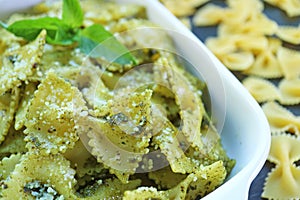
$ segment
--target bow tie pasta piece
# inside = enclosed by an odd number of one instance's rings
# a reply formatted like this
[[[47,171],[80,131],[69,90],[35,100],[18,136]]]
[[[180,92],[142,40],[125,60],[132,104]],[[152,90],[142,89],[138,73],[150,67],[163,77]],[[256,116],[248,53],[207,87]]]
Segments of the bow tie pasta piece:
[[[67,82],[50,71],[47,76],[38,87],[32,100],[26,116],[26,120],[25,125],[27,129],[23,132],[28,136],[24,137],[27,142],[26,147],[31,150],[39,150],[39,154],[47,154],[52,153],[65,152],[68,148],[72,148],[77,140],[79,139],[78,135],[75,131],[75,118],[81,111],[85,109],[85,103],[80,93],[77,88],[73,87]]]
[[[289,17],[293,17],[300,16],[300,2],[297,0],[284,0],[286,1],[278,0],[263,0],[266,2],[272,5],[279,7],[281,9],[286,12],[286,13]]]
[[[1,157],[12,154],[23,153],[27,152],[27,151],[26,147],[25,149],[26,143],[24,140],[25,134],[24,136],[23,130],[15,130],[13,126],[10,126],[10,128],[8,134],[6,135],[5,139],[1,145],[0,146],[0,157]]]
[[[10,51],[8,50],[4,53],[3,58],[2,68],[0,68],[0,95],[9,90],[20,85],[21,85],[22,81],[26,81],[29,77],[33,75],[34,69],[36,65],[40,62],[41,56],[43,55],[44,43],[45,45],[46,32],[44,29],[35,40],[19,48]]]
[[[124,192],[127,191],[133,190],[141,185],[141,180],[137,179],[128,181],[128,183],[122,183],[119,179],[113,178],[115,179],[107,179],[94,184],[92,191],[87,188],[84,192],[86,195],[82,198],[85,200],[93,200],[112,199],[122,199]]]
[[[292,113],[283,107],[278,104],[274,102],[268,102],[262,106],[262,108],[269,122],[270,128],[272,133],[278,133],[288,131],[297,135],[299,135],[300,133],[300,117],[297,117]]]
[[[195,11],[195,8],[207,2],[209,0],[160,0],[175,16],[180,17],[192,15]]]
[[[290,80],[284,79],[280,81],[279,86],[279,90],[281,93],[281,97],[280,101],[282,104],[289,105],[295,105],[300,103],[300,76],[298,79],[294,79]]]
[[[282,43],[279,39],[273,38],[266,38],[267,40],[267,45],[263,48],[257,53],[256,58],[252,66],[247,70],[242,73],[244,73],[248,75],[254,75],[266,78],[279,78],[283,76],[283,74],[280,63],[277,57],[277,52]]]
[[[28,153],[23,155],[19,164],[16,165],[14,170],[11,174],[9,179],[5,183],[8,187],[2,191],[4,199],[25,199],[44,198],[48,199],[52,197],[53,198],[75,199],[74,186],[76,182],[74,178],[75,172],[71,167],[70,169],[70,164],[61,154],[42,156]]]
[[[276,33],[277,37],[285,41],[296,45],[300,45],[300,26],[296,27],[290,26],[279,26],[279,27]]]
[[[227,156],[226,151],[223,149],[220,137],[215,129],[216,128],[211,126],[213,125],[210,125],[206,128],[202,128],[201,132],[202,131],[203,135],[202,137],[204,142],[204,147],[206,150],[205,154],[198,151],[197,152],[194,148],[190,147],[185,151],[186,156],[190,158],[191,159],[195,160],[199,163],[204,166],[207,166],[221,160],[226,168],[227,174],[231,174],[230,173],[233,168],[235,164],[235,160],[231,159]],[[203,130],[206,129],[208,130]]]
[[[261,52],[257,55],[255,60],[251,67],[243,72],[244,73],[250,75],[254,75],[266,78],[279,78],[283,76],[283,75],[280,64],[276,56],[271,52],[267,50]]]
[[[251,67],[254,62],[254,57],[253,53],[245,51],[240,51],[242,52],[234,52],[227,54],[225,54],[219,58],[226,66],[228,68],[231,70],[240,71],[246,70],[250,67]]]
[[[245,78],[242,83],[250,93],[258,102],[262,102],[280,99],[280,94],[277,88],[270,82],[261,78],[255,77],[250,76],[250,77]]]
[[[170,166],[167,166],[163,168],[158,170],[149,172],[148,174],[148,178],[154,181],[159,187],[158,189],[169,189],[174,187],[177,185],[187,177],[187,174],[175,173],[172,170]],[[173,181],[170,181],[171,180]]]
[[[108,100],[112,98],[112,95],[101,79],[101,76],[102,72],[98,69],[100,68],[96,67],[88,66],[89,67],[84,67],[80,68],[80,72],[76,78],[75,81],[76,86],[80,89],[85,99],[89,105],[91,107],[99,111],[99,116],[100,114],[103,116],[108,114],[108,108],[107,104]]]
[[[228,53],[231,53],[236,51],[237,49],[234,37],[229,37],[223,36],[225,37],[208,37],[205,42],[206,46],[219,58]]]
[[[31,83],[26,84],[24,89],[21,94],[22,97],[21,98],[20,104],[16,112],[15,118],[15,122],[14,126],[16,130],[19,130],[24,126],[26,118],[26,114],[30,105],[30,102],[34,95],[34,91],[35,91],[37,87],[37,83],[29,82]]]
[[[181,182],[176,186],[168,190],[164,191],[159,191],[153,187],[140,187],[135,190],[131,191],[126,191],[123,198],[124,200],[153,199],[178,199],[182,200],[187,199],[195,199],[199,196],[202,197],[217,188],[224,180],[226,176],[226,171],[221,160],[210,165],[205,167],[201,167],[195,172],[190,174]]]
[[[201,134],[200,130],[202,119],[204,113],[202,100],[200,98],[197,94],[194,87],[189,81],[182,73],[179,68],[166,58],[159,58],[155,64],[154,70],[155,78],[158,83],[163,85],[169,89],[175,96],[175,100],[180,110],[179,114],[181,118],[182,122],[182,132],[183,134],[191,145],[201,151],[203,144],[201,140]]]
[[[118,91],[115,95],[115,99],[111,100],[109,104],[110,111],[110,115],[106,117],[106,120],[98,120],[95,118],[89,117],[85,119],[81,119],[77,124],[81,126],[80,129],[81,134],[87,135],[90,140],[88,144],[91,148],[92,154],[97,157],[98,162],[103,163],[106,167],[110,169],[110,172],[118,176],[122,182],[126,182],[128,179],[130,174],[134,174],[139,162],[142,160],[142,156],[148,152],[148,148],[151,135],[152,124],[150,117],[151,107],[151,101],[152,91],[148,89],[142,92],[129,92],[125,90]]]
[[[22,156],[19,152],[18,154],[12,154],[8,157],[4,157],[0,162],[0,181],[7,180],[8,177],[9,179],[9,175],[14,171],[16,165],[19,163]]]
[[[12,121],[13,123],[14,115],[18,106],[20,89],[18,88],[14,88],[16,89],[12,89],[11,92],[7,92],[1,95],[0,96],[0,119],[1,117],[0,126],[0,145],[3,140],[4,142],[5,137],[7,134],[11,126],[13,126]]]
[[[244,35],[236,34],[238,35],[233,35],[232,38],[234,38],[237,49],[240,49],[244,51],[249,51],[253,53],[255,55],[261,52],[266,50],[268,47],[268,40],[266,37],[258,35]]]
[[[299,78],[300,76],[300,52],[295,50],[288,49],[283,47],[280,47],[278,50],[277,55],[279,62],[283,72],[285,78],[288,79],[292,79]]]
[[[295,164],[296,161],[300,160],[300,140],[296,137],[285,134],[272,135],[272,143],[268,160],[276,164],[276,166],[269,174],[266,180],[262,197],[270,199],[295,199],[299,198],[300,194],[300,170]]]
[[[200,9],[196,12],[195,13],[193,17],[193,23],[197,26],[206,26],[215,25],[219,23],[224,19],[225,9],[214,4],[207,4],[201,9]]]
[[[86,175],[93,175],[102,172],[104,168],[102,164],[101,163],[97,163],[95,158],[94,157],[88,150],[84,145],[81,140],[78,140],[75,145],[72,149],[69,149],[63,154],[65,158],[67,158],[71,163],[71,167],[76,170],[76,177],[81,178],[85,176]]]
[[[193,172],[200,165],[197,161],[190,158],[185,155],[180,144],[180,142],[177,138],[179,134],[183,134],[177,130],[169,121],[165,121],[165,126],[166,127],[162,128],[161,132],[153,137],[153,143],[159,147],[161,151],[166,157],[168,161],[173,172],[177,173],[181,173],[184,174]]]
[[[109,169],[110,173],[114,174],[124,183],[128,182],[129,176],[135,173],[136,168],[138,167],[143,155],[148,152],[147,146],[149,141],[147,137],[136,137],[125,133],[119,128],[117,126],[113,127],[108,123],[91,117],[87,117],[85,118],[81,118],[78,122],[79,126],[78,130],[82,138],[83,137],[88,137],[88,144],[91,149],[91,154],[96,156],[98,162],[103,163],[105,168]]]
[[[276,22],[271,20],[265,15],[261,13],[258,13],[258,14],[250,16],[247,20],[242,22],[228,21],[225,23],[220,24],[219,28],[218,29],[218,35],[223,36],[234,35],[238,34],[249,35],[257,36],[270,35],[274,35],[277,30],[278,26]]]
[[[82,8],[85,14],[85,26],[88,22],[88,24],[93,23],[108,24],[112,22],[113,21],[118,21],[125,18],[145,17],[145,9],[143,6],[131,4],[130,5],[124,4],[116,4],[112,2],[104,2],[100,1],[92,0],[91,3],[82,4]]]

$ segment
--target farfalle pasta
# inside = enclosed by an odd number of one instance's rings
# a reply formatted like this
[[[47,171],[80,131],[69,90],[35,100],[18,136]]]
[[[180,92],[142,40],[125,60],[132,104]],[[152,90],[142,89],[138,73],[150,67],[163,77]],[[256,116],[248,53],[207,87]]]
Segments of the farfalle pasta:
[[[299,66],[300,58],[300,52],[298,51],[289,49],[284,47],[280,47],[278,50],[277,54],[278,60],[279,62],[285,78],[288,79],[295,79],[300,77],[300,70]]]
[[[299,192],[299,170],[294,163],[299,160],[300,151],[295,145],[299,143],[298,139],[299,135],[299,117],[281,105],[291,105],[296,108],[297,114],[300,101],[299,96],[300,92],[299,71],[300,69],[299,50],[298,46],[300,41],[299,26],[297,18],[300,14],[300,2],[296,0],[264,0],[264,2],[256,0],[241,1],[227,0],[224,6],[218,6],[219,2],[208,4],[198,9],[193,19],[194,26],[206,26],[217,25],[217,37],[208,36],[205,42],[207,46],[226,67],[236,73],[246,88],[257,101],[262,104],[262,107],[268,119],[273,136],[272,143],[272,148],[270,154],[270,161],[276,163],[276,168],[272,170],[267,179],[262,197],[269,199],[298,199],[300,195]],[[283,10],[287,16],[281,16],[275,15],[276,11],[269,7],[265,11],[264,3],[270,4]],[[293,26],[288,23],[295,19],[296,24]],[[282,132],[287,132],[296,136],[290,137]],[[279,18],[278,24],[273,19]],[[283,25],[282,21],[286,21],[288,24]],[[289,155],[295,156],[289,160]],[[287,17],[296,17],[291,19]]]
[[[123,32],[135,28],[158,27],[147,19],[144,7],[137,5],[122,5],[94,0],[96,1],[81,1],[84,14],[82,25],[78,26],[79,31],[75,38],[97,33],[88,29],[103,26],[102,32],[112,37],[113,43],[108,47],[101,43],[106,50],[101,56],[87,55],[81,43],[88,42],[89,48],[92,44],[89,38],[83,37],[79,44],[70,42],[69,37],[78,29],[72,29],[64,36],[64,25],[58,32],[47,26],[22,37],[17,37],[1,28],[0,41],[0,75],[0,114],[3,119],[0,123],[0,197],[4,199],[83,199],[87,200],[102,199],[128,199],[163,198],[192,199],[204,196],[219,187],[226,179],[235,164],[234,160],[228,157],[221,144],[220,137],[209,116],[202,100],[205,84],[187,71],[176,55],[162,49],[176,49],[168,34],[158,36],[155,32],[148,32],[147,39],[151,36],[153,45],[160,44],[163,48],[153,49],[147,47],[148,43],[141,32],[128,32],[113,38],[113,33]],[[55,25],[61,23],[59,15],[66,12],[60,1],[48,1],[34,7],[32,14],[14,14],[7,22],[9,27],[13,27],[20,19],[35,20],[48,15]],[[187,1],[191,10],[207,1]],[[126,53],[115,60],[110,60],[121,47]],[[129,48],[138,49],[127,53]],[[43,19],[43,25],[47,24],[47,20]],[[72,26],[79,25],[72,21]],[[176,177],[176,182],[171,180]]]
[[[259,102],[263,102],[267,101],[276,100],[280,98],[280,94],[277,88],[270,82],[266,80],[256,77],[248,77],[244,79],[242,83],[254,98]]]
[[[261,78],[250,76],[243,80],[243,84],[246,88],[258,102],[274,101],[276,100],[280,102],[281,104],[286,105],[296,105],[300,103],[299,84],[299,79],[291,79],[293,80],[282,79],[279,83],[277,88],[271,81],[269,81]]]
[[[299,46],[300,42],[300,26],[296,27],[292,26],[279,26],[278,31],[277,29],[276,35],[283,40],[290,43],[297,45],[298,44]]]
[[[279,0],[263,0],[266,2],[270,4],[278,7],[284,11],[285,11],[288,16],[291,17],[295,17],[300,15],[300,2],[296,0],[287,0],[283,1]]]
[[[299,181],[300,177],[300,169],[294,163],[300,159],[300,140],[296,137],[285,134],[277,134],[272,136],[272,143],[268,159],[269,161],[274,163],[276,165],[269,174],[266,180],[262,197],[270,199],[295,199],[299,198],[300,194],[300,185]]]
[[[296,116],[285,108],[274,102],[268,102],[263,105],[262,108],[269,122],[270,128],[272,133],[274,133],[289,132],[299,136],[300,132],[300,118]]]

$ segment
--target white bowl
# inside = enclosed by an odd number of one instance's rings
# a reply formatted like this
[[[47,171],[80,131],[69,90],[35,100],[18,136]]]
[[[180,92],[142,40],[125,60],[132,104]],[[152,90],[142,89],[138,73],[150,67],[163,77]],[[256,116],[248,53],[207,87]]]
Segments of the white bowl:
[[[230,175],[224,184],[203,198],[203,200],[211,200],[224,199],[239,200],[248,198],[248,191],[251,183],[264,164],[268,154],[271,140],[269,126],[264,114],[257,103],[241,84],[224,66],[205,46],[202,42],[162,5],[156,0],[115,0],[119,3],[132,3],[142,5],[146,7],[148,16],[150,20],[164,28],[180,33],[173,35],[177,48],[179,48],[181,53],[192,65],[197,67],[208,86],[212,104],[212,115],[217,124],[216,125],[221,134],[223,146],[230,157],[236,160],[236,164]],[[0,18],[5,14],[28,7],[42,0],[31,0],[18,4],[19,0],[0,0],[1,7],[0,10]]]
[[[189,39],[179,38],[177,34],[174,39],[177,47],[185,58],[193,65],[198,67],[208,86],[212,102],[213,116],[216,118],[218,130],[221,130],[221,136],[223,145],[230,157],[236,159],[236,165],[225,183],[202,199],[205,200],[229,199],[234,200],[248,199],[248,192],[251,183],[264,164],[268,155],[271,141],[269,126],[265,116],[259,105],[257,103],[236,78],[207,48],[204,44],[160,3],[156,0],[116,0],[120,3],[132,3],[142,5],[146,7],[148,16],[150,20],[164,28],[181,33]],[[216,81],[219,77],[224,85],[220,86],[220,81]],[[222,109],[226,100],[224,110]],[[222,98],[224,94],[226,99]]]

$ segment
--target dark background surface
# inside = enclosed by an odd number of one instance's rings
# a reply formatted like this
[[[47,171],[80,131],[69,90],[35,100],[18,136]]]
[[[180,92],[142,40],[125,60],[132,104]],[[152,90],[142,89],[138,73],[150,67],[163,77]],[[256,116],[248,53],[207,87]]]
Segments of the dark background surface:
[[[251,185],[249,192],[248,200],[255,200],[262,199],[261,196],[263,190],[265,179],[270,171],[275,165],[267,161],[262,169],[258,175],[254,180]],[[277,8],[267,4],[265,6],[264,13],[271,19],[276,21],[280,25],[289,25],[298,26],[300,23],[300,17],[289,18],[284,12]],[[217,28],[216,26],[202,27],[196,27],[192,26],[192,30],[203,43],[207,37],[216,36],[216,32]],[[300,104],[295,106],[285,106],[296,115],[300,116]],[[218,5],[225,6],[224,0],[213,0],[209,3],[214,3]],[[300,45],[292,45],[285,43],[284,46],[298,50],[300,50]],[[237,78],[241,80],[244,76],[236,72],[232,72],[237,76]],[[273,79],[272,82],[277,84],[279,80]]]

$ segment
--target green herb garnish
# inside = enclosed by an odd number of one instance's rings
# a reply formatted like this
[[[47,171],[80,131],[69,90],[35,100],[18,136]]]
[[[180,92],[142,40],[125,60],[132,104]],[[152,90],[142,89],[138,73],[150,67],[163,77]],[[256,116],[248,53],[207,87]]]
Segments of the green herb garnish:
[[[10,32],[29,41],[33,41],[44,28],[47,32],[46,42],[50,44],[61,45],[72,45],[77,42],[81,51],[86,54],[90,54],[92,52],[94,56],[102,57],[108,61],[117,63],[122,65],[129,64],[135,64],[136,62],[134,56],[130,54],[129,50],[122,44],[109,32],[100,24],[95,24],[83,29],[83,20],[84,16],[79,0],[63,0],[62,18],[61,19],[54,17],[44,17],[36,19],[21,20],[15,22],[9,26],[0,21],[0,26],[1,26]],[[95,52],[91,51],[95,49]]]

